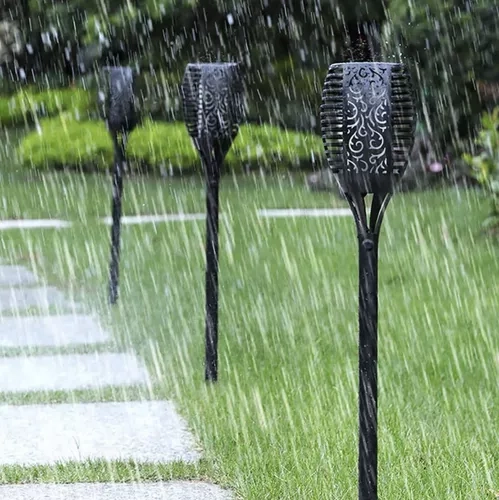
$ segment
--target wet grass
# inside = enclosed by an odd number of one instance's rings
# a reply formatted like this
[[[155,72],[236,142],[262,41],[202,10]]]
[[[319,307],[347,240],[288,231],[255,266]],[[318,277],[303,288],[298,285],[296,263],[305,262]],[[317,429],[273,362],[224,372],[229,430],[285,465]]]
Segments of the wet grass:
[[[86,224],[97,217],[110,216],[111,196],[111,177],[106,175],[90,175],[66,173],[29,173],[10,169],[0,174],[0,203],[2,203],[2,219],[39,219],[48,218],[69,220]],[[314,193],[303,189],[305,175],[284,173],[281,175],[265,176],[256,173],[242,177],[225,176],[221,183],[220,206],[221,211],[230,208],[235,197],[251,211],[261,200],[260,190],[266,189],[265,208],[312,207],[325,207],[344,206],[345,204],[325,193]],[[124,180],[123,215],[145,215],[175,213],[202,213],[205,209],[202,183],[198,177],[170,178],[147,176],[140,177],[136,176]]]
[[[37,356],[46,356],[64,354],[68,355],[104,353],[115,352],[121,352],[121,348],[113,342],[106,342],[105,343],[91,344],[78,344],[56,347],[58,346],[33,346],[11,347],[0,347],[0,357]]]
[[[70,404],[75,403],[136,401],[156,399],[160,398],[160,390],[157,395],[144,386],[139,385],[131,386],[109,387],[109,386],[98,389],[84,389],[72,391],[65,391],[61,390],[51,391],[9,393],[0,393],[0,403],[14,405],[37,404]]]
[[[26,468],[15,466],[8,466],[0,469],[0,484],[19,483],[70,483],[81,482],[84,477],[87,481],[96,482],[110,482],[164,481],[166,480],[182,478],[186,480],[209,477],[212,468],[210,463],[204,459],[196,464],[189,464],[177,462],[168,465],[144,464],[137,465],[134,461],[114,461],[92,460],[80,462],[59,463],[53,466],[38,466]]]
[[[132,346],[146,361],[158,384],[153,397],[174,398],[205,450],[204,464],[197,472],[190,468],[134,466],[134,474],[156,477],[203,477],[232,487],[243,499],[356,499],[357,415],[357,256],[355,229],[351,218],[257,219],[255,208],[339,206],[331,195],[308,193],[301,182],[285,179],[224,181],[222,200],[220,283],[220,379],[217,385],[206,385],[203,379],[204,293],[204,222],[172,222],[123,227],[121,295],[117,307],[110,309],[106,302],[109,228],[94,221],[92,217],[108,215],[109,189],[106,182],[88,179],[83,187],[62,177],[47,190],[42,183],[10,183],[11,197],[5,202],[14,214],[33,217],[66,217],[78,223],[69,230],[2,231],[2,258],[30,266],[52,285],[63,287],[99,313],[122,346]],[[499,248],[478,233],[487,205],[475,191],[446,191],[396,196],[389,206],[381,237],[379,283],[379,497],[383,499],[485,499],[499,489],[497,436],[499,353],[497,330]],[[127,183],[125,214],[203,210],[202,184],[198,181],[139,181]],[[0,468],[0,481],[25,482],[36,476],[43,481],[89,481],[132,477],[112,472],[104,464],[64,465],[63,470],[46,468]]]

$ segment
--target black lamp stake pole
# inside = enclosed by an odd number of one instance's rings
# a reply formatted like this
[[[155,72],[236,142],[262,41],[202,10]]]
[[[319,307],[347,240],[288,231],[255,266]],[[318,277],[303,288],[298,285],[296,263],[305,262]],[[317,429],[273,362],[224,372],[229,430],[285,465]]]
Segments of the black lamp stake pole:
[[[373,500],[377,498],[377,374],[378,343],[377,330],[378,306],[378,251],[379,233],[385,209],[391,197],[390,194],[379,195],[374,193],[371,208],[370,219],[367,223],[364,197],[347,194],[346,196],[353,213],[357,229],[359,252],[359,412],[359,456],[358,461],[359,483],[359,500]]]
[[[208,137],[206,141],[195,141],[202,158],[205,175],[206,191],[206,259],[205,288],[206,300],[205,309],[205,381],[216,381],[218,377],[218,283],[219,257],[219,193],[220,173],[224,158],[220,144],[216,139],[211,145]]]
[[[122,136],[122,141],[119,140],[117,134],[113,134],[114,154],[114,161],[112,177],[112,216],[111,239],[111,254],[109,276],[109,301],[111,305],[117,303],[118,294],[119,272],[120,244],[120,230],[122,207],[123,181],[123,172],[126,160],[125,152],[126,144],[126,137]]]
[[[219,194],[220,174],[224,159],[237,135],[242,114],[242,76],[238,63],[199,63],[187,65],[182,87],[182,93],[186,125],[194,144],[200,155],[205,175],[206,191],[206,276],[205,289],[206,297],[205,320],[205,380],[211,382],[218,381],[218,313],[219,225]]]
[[[329,166],[336,175],[337,180],[351,208],[357,228],[359,251],[359,445],[358,468],[358,500],[377,500],[377,330],[378,306],[378,246],[380,229],[386,208],[391,198],[395,184],[403,175],[413,142],[414,130],[414,112],[409,78],[403,65],[384,63],[345,63],[331,65],[324,85],[321,118],[322,135]],[[367,194],[372,194],[370,215],[368,220],[365,201]]]
[[[108,74],[108,93],[105,105],[105,117],[108,129],[112,137],[114,149],[114,161],[112,177],[112,185],[113,189],[112,200],[111,254],[109,273],[109,301],[112,305],[116,304],[118,297],[120,249],[120,230],[122,206],[123,182],[123,174],[126,167],[126,144],[129,133],[134,129],[138,122],[138,116],[135,103],[134,86],[134,75],[131,68],[118,66],[104,68]]]
[[[216,381],[218,376],[218,279],[219,257],[219,172],[207,180],[206,209],[207,213],[206,226],[206,283],[205,287],[206,299],[206,311],[205,315],[206,319],[205,330],[206,345],[205,360],[205,380],[212,381]]]

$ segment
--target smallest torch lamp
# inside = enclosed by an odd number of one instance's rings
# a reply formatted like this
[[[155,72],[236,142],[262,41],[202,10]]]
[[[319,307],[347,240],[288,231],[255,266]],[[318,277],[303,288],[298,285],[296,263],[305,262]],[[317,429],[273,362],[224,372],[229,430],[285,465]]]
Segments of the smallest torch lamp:
[[[370,62],[366,63],[340,63],[330,65],[324,85],[321,110],[322,136],[328,163],[346,197],[354,216],[358,235],[359,251],[359,452],[358,471],[360,500],[375,500],[377,496],[377,328],[378,304],[377,290],[378,272],[378,239],[383,216],[397,182],[404,174],[409,154],[413,144],[415,119],[412,90],[408,73],[404,65],[396,63]],[[366,212],[365,197],[372,193],[369,221]]]
[[[244,109],[243,97],[244,93],[242,71],[239,63],[192,63],[187,65],[181,89],[185,123],[203,164],[206,186],[206,281],[205,285],[206,297],[205,322],[205,380],[215,382],[218,377],[218,287],[219,248],[218,239],[219,201],[219,190],[220,174],[223,162],[238,132]]]
[[[112,217],[111,240],[111,252],[109,278],[109,304],[116,304],[118,296],[120,241],[120,228],[122,205],[123,181],[123,174],[126,169],[126,146],[128,136],[138,123],[139,117],[134,87],[135,83],[135,75],[131,67],[112,66],[103,68],[105,73],[104,90],[99,93],[99,100],[103,107],[104,118],[113,141],[114,151],[114,162],[112,176]]]

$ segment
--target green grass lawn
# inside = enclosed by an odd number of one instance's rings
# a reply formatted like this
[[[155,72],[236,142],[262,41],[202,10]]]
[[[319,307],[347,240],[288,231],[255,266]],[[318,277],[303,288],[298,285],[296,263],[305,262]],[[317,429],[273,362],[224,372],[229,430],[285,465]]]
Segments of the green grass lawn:
[[[111,204],[111,177],[100,175],[82,175],[66,173],[39,174],[27,175],[18,172],[0,177],[0,202],[2,206],[3,219],[42,218],[62,218],[85,224],[96,217],[109,216]],[[233,202],[236,198],[248,214],[265,204],[265,208],[314,207],[348,206],[330,194],[310,192],[304,188],[305,174],[284,174],[279,176],[265,177],[256,174],[246,177],[229,176],[222,179],[220,198],[221,210],[232,209]],[[183,212],[192,213],[205,211],[204,189],[202,181],[199,177],[170,178],[148,177],[136,177],[124,180],[124,215],[158,214]],[[266,195],[262,199],[262,189]]]
[[[357,495],[357,253],[353,218],[258,219],[255,208],[318,207],[343,206],[330,195],[308,193],[299,177],[224,179],[221,193],[220,328],[220,383],[208,387],[203,380],[204,292],[204,222],[196,221],[126,226],[122,232],[122,284],[118,307],[111,310],[106,303],[109,229],[94,218],[109,215],[110,182],[106,178],[48,174],[30,180],[11,169],[0,184],[3,217],[57,217],[75,220],[73,228],[1,232],[3,260],[30,266],[53,285],[60,286],[98,312],[120,342],[142,354],[157,382],[152,396],[136,390],[10,396],[0,395],[2,402],[135,399],[143,397],[174,398],[206,452],[199,466],[88,463],[34,468],[11,467],[0,469],[0,482],[50,481],[89,481],[202,477],[233,488],[242,499],[354,499]],[[498,397],[499,355],[497,320],[499,297],[499,248],[479,234],[479,226],[488,207],[473,191],[445,191],[395,196],[388,209],[380,242],[379,301],[379,499],[493,499],[499,490]],[[204,211],[203,184],[198,180],[138,179],[125,182],[125,214]]]

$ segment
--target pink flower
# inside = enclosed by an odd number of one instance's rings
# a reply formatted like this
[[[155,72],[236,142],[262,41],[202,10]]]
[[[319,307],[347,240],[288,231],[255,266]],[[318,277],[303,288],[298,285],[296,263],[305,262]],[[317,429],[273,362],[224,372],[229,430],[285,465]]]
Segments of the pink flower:
[[[428,170],[433,173],[437,173],[442,171],[443,170],[443,166],[442,163],[438,162],[434,162],[429,165]]]

